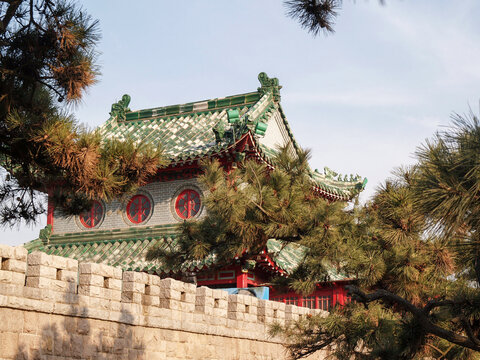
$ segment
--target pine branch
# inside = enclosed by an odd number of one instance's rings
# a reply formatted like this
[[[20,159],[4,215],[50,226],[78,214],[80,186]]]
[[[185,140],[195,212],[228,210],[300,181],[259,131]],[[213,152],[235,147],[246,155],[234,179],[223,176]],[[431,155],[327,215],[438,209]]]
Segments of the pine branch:
[[[367,294],[354,285],[344,286],[352,297],[352,299],[364,304],[367,308],[369,303],[379,300],[382,300],[399,306],[404,310],[412,314],[424,331],[446,340],[454,344],[471,349],[476,351],[480,351],[480,341],[473,333],[470,326],[465,327],[463,323],[467,336],[462,335],[446,329],[434,324],[428,316],[428,312],[423,308],[417,307],[407,300],[386,290],[382,289],[377,290],[373,293]],[[430,302],[426,308],[429,311],[437,305],[433,302]],[[445,303],[444,301],[440,301],[438,306]]]

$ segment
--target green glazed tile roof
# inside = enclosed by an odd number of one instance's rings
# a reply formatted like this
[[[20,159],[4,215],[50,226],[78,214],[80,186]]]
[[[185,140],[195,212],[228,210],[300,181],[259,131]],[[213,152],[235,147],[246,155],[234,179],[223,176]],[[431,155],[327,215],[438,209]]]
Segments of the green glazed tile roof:
[[[212,254],[203,260],[184,263],[170,269],[157,261],[145,261],[145,255],[149,249],[158,246],[175,246],[178,229],[177,225],[162,225],[157,226],[138,228],[132,228],[124,230],[96,231],[77,233],[70,233],[59,235],[52,235],[47,243],[38,239],[24,245],[29,252],[36,251],[41,251],[51,255],[61,256],[75,259],[81,262],[92,262],[119,267],[127,271],[141,271],[158,274],[164,274],[188,271],[196,271],[210,267],[215,263],[216,257]],[[270,239],[267,243],[267,253],[279,268],[289,273],[299,264],[305,254],[305,248],[291,244],[283,247],[280,241]],[[332,281],[341,280],[341,276],[332,269],[329,273]]]
[[[263,110],[271,104],[271,95],[267,94],[260,98],[259,93],[251,93],[219,99],[209,100],[190,104],[178,105],[126,113],[126,121],[119,120],[115,117],[111,117],[100,129],[102,136],[107,139],[116,139],[123,140],[127,138],[155,145],[161,144],[167,157],[172,161],[180,161],[216,153],[232,144],[234,139],[230,137],[226,137],[217,143],[213,129],[218,126],[229,129],[227,110],[232,109],[238,110],[241,118],[251,117],[258,114],[258,108]]]
[[[300,263],[305,255],[307,248],[298,244],[290,243],[286,244],[280,241],[273,239],[268,239],[267,246],[268,252],[275,264],[288,273],[291,273]],[[346,276],[340,273],[332,266],[326,266],[328,270],[328,276],[330,281],[348,280]]]
[[[256,132],[256,125],[263,122],[267,127],[273,111],[279,111],[289,137],[295,148],[299,150],[299,146],[295,139],[279,101],[280,100],[278,80],[269,78],[263,73],[258,76],[262,86],[255,92],[184,104],[133,111],[128,108],[130,98],[127,94],[117,103],[113,105],[110,119],[99,129],[104,139],[116,139],[123,140],[129,138],[151,144],[162,146],[166,155],[172,163],[187,161],[219,153],[234,145],[239,138],[249,132],[252,134],[259,155],[271,165],[275,150],[263,145],[260,140],[261,134]],[[358,176],[346,178],[331,171],[326,168],[325,173],[312,172],[312,179],[317,189],[322,195],[335,200],[349,200],[364,188],[366,181]],[[232,110],[237,110],[239,114],[238,123],[234,126],[228,123],[228,112]],[[214,129],[222,129],[226,134],[217,138]]]

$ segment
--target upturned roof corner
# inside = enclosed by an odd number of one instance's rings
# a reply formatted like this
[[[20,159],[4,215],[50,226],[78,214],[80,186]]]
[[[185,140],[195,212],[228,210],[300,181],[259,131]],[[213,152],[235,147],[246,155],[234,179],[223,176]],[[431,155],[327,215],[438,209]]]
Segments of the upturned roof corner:
[[[267,74],[265,72],[261,72],[258,76],[258,80],[259,80],[261,85],[262,86],[257,89],[261,96],[265,95],[268,92],[272,92],[273,96],[275,102],[279,102],[281,100],[280,91],[282,87],[279,83],[279,82],[278,78],[269,78]]]
[[[131,98],[128,94],[124,94],[121,100],[113,104],[112,104],[110,113],[111,118],[115,118],[122,121],[126,120],[126,113],[131,111],[128,107],[129,104],[131,100]]]
[[[99,130],[103,139],[116,139],[122,141],[127,138],[155,145],[162,144],[165,156],[170,160],[171,166],[194,162],[204,157],[214,156],[231,151],[232,146],[250,132],[255,150],[251,151],[268,163],[273,164],[276,150],[261,139],[267,136],[267,130],[276,124],[270,120],[277,115],[286,130],[289,140],[296,150],[300,149],[280,104],[280,87],[278,78],[270,78],[263,72],[257,75],[261,85],[257,91],[207,100],[138,110],[129,110],[130,96],[124,94],[121,100],[112,105],[109,120]],[[322,174],[312,171],[312,179],[318,192],[327,198],[333,200],[349,200],[364,189],[366,181],[358,176],[347,176],[338,174],[328,169]]]

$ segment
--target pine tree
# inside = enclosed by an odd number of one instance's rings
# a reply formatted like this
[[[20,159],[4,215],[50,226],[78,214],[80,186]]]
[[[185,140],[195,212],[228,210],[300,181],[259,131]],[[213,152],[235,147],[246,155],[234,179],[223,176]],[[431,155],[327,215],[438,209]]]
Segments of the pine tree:
[[[327,244],[337,241],[339,235],[336,225],[347,221],[343,210],[347,204],[328,202],[314,194],[308,165],[309,151],[301,151],[295,159],[289,155],[289,151],[286,147],[280,149],[275,161],[276,165],[275,169],[251,159],[246,161],[235,169],[226,173],[218,161],[207,162],[204,167],[205,173],[198,179],[209,192],[204,201],[207,215],[202,220],[183,223],[183,234],[172,248],[166,247],[153,249],[148,255],[148,259],[159,258],[173,266],[181,262],[200,259],[213,255],[217,260],[216,265],[220,267],[229,264],[236,258],[244,265],[253,264],[258,255],[265,250],[268,239],[274,238],[286,244],[292,243],[309,249],[319,261],[329,255]],[[317,278],[327,278],[327,270],[318,266],[314,272],[309,275],[310,282],[297,282],[297,286],[311,290]]]
[[[321,33],[328,34],[333,33],[336,19],[343,3],[343,0],[285,0],[284,4],[287,9],[287,16],[297,20],[300,24],[300,25],[314,36],[316,36]],[[379,4],[384,4],[384,0],[379,0]]]
[[[98,71],[95,46],[99,38],[98,23],[72,3],[61,0],[23,0],[7,1],[0,1],[1,20],[0,25],[0,165],[3,169],[0,190],[0,223],[12,225],[20,220],[33,221],[45,210],[39,192],[49,193],[59,209],[63,209],[66,215],[77,214],[90,206],[91,199],[96,198],[110,199],[145,183],[146,179],[153,174],[161,163],[160,150],[147,148],[130,140],[124,143],[102,141],[97,133],[80,126],[68,112],[68,105],[79,101],[86,89],[97,81]]]
[[[477,117],[472,115],[469,119],[456,116],[453,127],[446,131],[437,133],[433,139],[420,147],[417,153],[418,164],[409,169],[401,169],[377,191],[372,201],[357,212],[353,235],[346,238],[347,247],[339,251],[339,259],[344,271],[356,277],[358,282],[348,287],[354,303],[334,309],[327,317],[313,317],[287,328],[275,327],[273,332],[285,334],[291,341],[288,346],[294,358],[301,358],[319,349],[328,348],[340,359],[480,359],[480,296],[478,276],[478,200],[479,178],[477,174],[479,161],[480,127]]]
[[[439,134],[418,151],[418,165],[399,170],[378,189],[372,200],[363,206],[328,202],[314,195],[308,172],[308,152],[291,159],[287,148],[280,149],[273,169],[249,159],[227,174],[217,161],[205,164],[205,174],[199,179],[209,191],[205,200],[207,216],[198,222],[186,222],[179,242],[172,248],[157,248],[149,253],[149,259],[157,258],[175,263],[215,256],[219,267],[229,264],[235,258],[244,263],[255,260],[270,238],[307,249],[303,261],[287,279],[280,279],[277,283],[305,295],[311,293],[316,283],[329,280],[325,265],[334,266],[347,277],[357,279],[347,287],[354,301],[349,304],[335,307],[327,316],[308,317],[287,327],[273,326],[272,333],[286,336],[286,345],[293,358],[302,358],[321,349],[328,350],[339,359],[445,359],[480,359],[480,295],[476,273],[478,258],[477,208],[479,183],[477,173],[480,138],[480,126],[477,118],[467,121],[457,121],[451,131]]]

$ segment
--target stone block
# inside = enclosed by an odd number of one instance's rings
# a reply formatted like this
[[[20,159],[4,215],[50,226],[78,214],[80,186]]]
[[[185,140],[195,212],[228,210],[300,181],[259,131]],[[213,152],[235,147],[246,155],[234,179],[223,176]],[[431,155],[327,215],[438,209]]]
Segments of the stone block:
[[[3,270],[16,272],[25,274],[26,270],[26,261],[23,261],[11,258],[11,259],[2,260],[1,269]]]
[[[196,290],[196,296],[199,297],[212,297],[212,289],[204,286],[200,287],[199,286]]]
[[[52,279],[56,280],[57,278],[57,268],[49,266],[43,265],[30,265],[29,263],[26,273],[27,277],[40,277]]]
[[[142,302],[143,305],[150,306],[159,306],[160,302],[160,300],[158,296],[143,295]]]
[[[0,293],[1,295],[12,296],[23,296],[23,284],[7,283],[0,283]]]
[[[157,296],[157,298],[160,294],[160,287],[157,285],[147,285],[145,288],[145,294],[148,295],[153,296]]]
[[[24,298],[23,304],[22,307],[26,310],[31,310],[46,313],[52,313],[54,309],[54,303],[52,302],[33,299]]]
[[[39,328],[38,317],[38,313],[29,311],[25,311],[24,313],[23,311],[24,317],[23,326],[23,333],[34,334],[35,334],[40,330]]]
[[[231,312],[242,312],[242,314],[245,310],[245,303],[244,296],[240,295],[229,295],[228,298],[228,311]]]
[[[137,292],[127,291],[123,291],[121,294],[121,301],[123,302],[132,303],[136,303],[138,304],[142,303],[142,298],[143,294]]]
[[[111,300],[109,303],[110,310],[113,311],[117,312],[121,311],[122,302],[118,301]]]
[[[178,311],[179,310],[181,309],[181,302],[178,300],[167,298],[159,297],[160,301],[159,306],[162,308],[164,308]]]
[[[12,279],[11,283],[23,286],[25,285],[25,274],[23,273],[12,272]]]
[[[173,288],[168,287],[164,287],[160,286],[160,297],[164,299],[180,301],[182,296],[182,292]]]
[[[223,318],[227,318],[228,310],[223,308],[213,308],[211,313],[214,317]]]
[[[114,301],[121,301],[122,295],[121,296],[122,292],[120,290],[110,289],[104,289],[104,293],[106,294],[106,298],[107,298]]]
[[[6,259],[15,258],[15,247],[9,246],[4,244],[0,244],[0,258]]]
[[[299,317],[299,309],[297,306],[293,305],[286,305],[285,310],[285,321],[287,322],[298,321]]]
[[[123,284],[123,291],[130,292],[135,292],[143,294],[145,294],[145,283],[135,282],[128,281],[124,281]]]
[[[124,273],[123,271],[123,281],[126,282],[134,282],[143,284],[147,284],[149,280],[148,274],[140,272],[129,271],[125,271]]]
[[[83,273],[79,275],[79,285],[90,285],[100,287],[104,287],[105,277],[103,276],[90,273],[85,274]]]
[[[147,274],[147,284],[150,285],[159,286],[161,278],[157,275]]]
[[[121,274],[122,270],[118,268],[102,264],[92,263],[79,263],[79,274],[93,274],[98,275],[109,278],[121,279]]]
[[[30,253],[27,258],[27,262],[29,266],[39,265],[48,266],[52,267],[54,262],[53,258],[54,257],[43,252],[37,251]]]
[[[85,285],[80,285],[78,288],[78,293],[79,295],[83,295],[95,297],[102,297],[103,293],[103,288],[97,286]]]
[[[14,274],[10,271],[2,270],[0,270],[0,284],[11,284],[12,282],[12,274]]]
[[[18,333],[7,332],[3,332],[5,333],[0,334],[1,338],[0,345],[0,353],[3,358],[8,359],[13,359],[17,354],[19,347],[19,337]]]
[[[75,283],[77,280],[78,273],[75,271],[61,269],[57,271],[57,280]]]
[[[169,289],[174,290],[180,292],[185,291],[185,287],[186,283],[170,278],[168,278],[160,280],[160,287],[163,289]]]
[[[57,291],[60,292],[76,292],[76,284],[74,283],[58,280],[51,280],[51,290]]]
[[[69,271],[73,271],[78,273],[78,261],[75,259],[66,258],[66,268],[65,270]]]
[[[195,303],[181,302],[180,302],[179,306],[181,311],[189,313],[193,313],[195,310]]]
[[[14,250],[14,258],[21,261],[25,262],[27,261],[28,251],[27,249],[22,246],[16,246]]]
[[[52,288],[52,284],[53,280],[50,278],[43,277],[27,276],[26,287],[31,287],[43,289],[48,289]]]
[[[114,278],[104,278],[104,287],[110,289],[117,290],[121,290],[122,288],[122,280]]]

